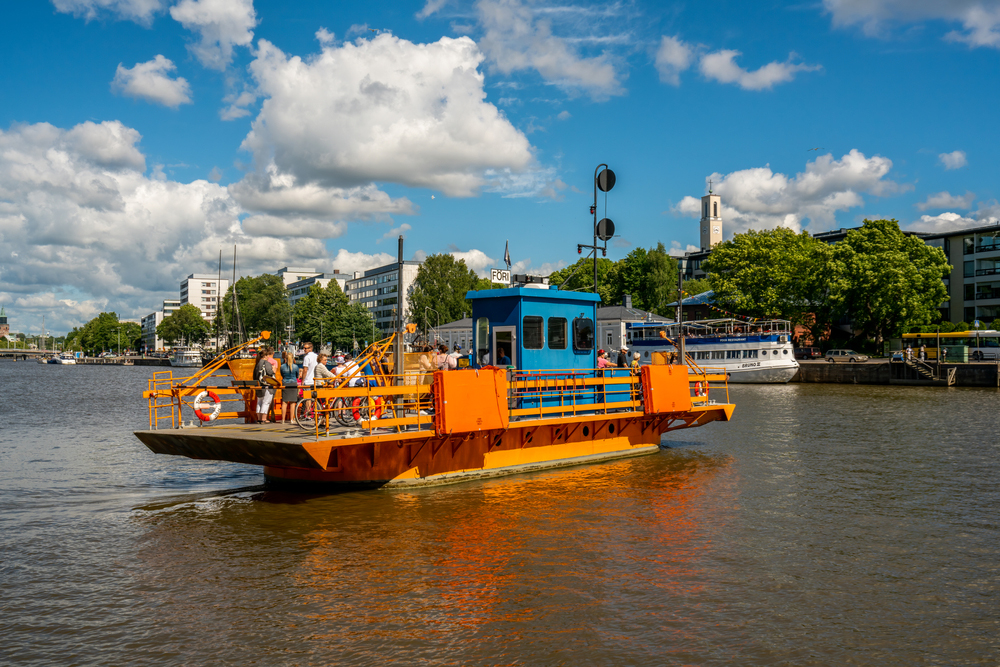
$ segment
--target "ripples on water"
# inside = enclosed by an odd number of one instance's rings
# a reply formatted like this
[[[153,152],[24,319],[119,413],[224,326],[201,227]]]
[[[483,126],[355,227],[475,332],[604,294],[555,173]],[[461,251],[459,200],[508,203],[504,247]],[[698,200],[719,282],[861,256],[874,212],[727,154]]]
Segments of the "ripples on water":
[[[803,385],[734,387],[735,421],[668,435],[657,456],[432,489],[302,496],[265,490],[259,468],[152,455],[130,434],[147,420],[140,393],[152,369],[1,363],[0,444],[0,663],[70,664],[697,664],[701,665],[998,664],[999,474],[996,390]]]

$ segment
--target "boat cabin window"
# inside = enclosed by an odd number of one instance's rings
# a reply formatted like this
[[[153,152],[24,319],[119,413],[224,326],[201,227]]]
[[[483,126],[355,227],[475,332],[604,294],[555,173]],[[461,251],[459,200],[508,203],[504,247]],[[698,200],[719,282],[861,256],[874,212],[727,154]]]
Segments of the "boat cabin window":
[[[484,359],[489,351],[489,319],[486,317],[482,317],[477,320],[476,340],[477,344],[477,352],[476,357],[480,363],[484,363]]]
[[[594,330],[593,321],[589,318],[574,318],[573,341],[574,350],[580,351],[587,350],[592,350],[594,347]]]
[[[567,318],[551,317],[548,320],[548,345],[549,349],[566,349],[567,345]]]
[[[525,349],[543,349],[543,318],[538,316],[525,316],[523,319],[523,345]]]

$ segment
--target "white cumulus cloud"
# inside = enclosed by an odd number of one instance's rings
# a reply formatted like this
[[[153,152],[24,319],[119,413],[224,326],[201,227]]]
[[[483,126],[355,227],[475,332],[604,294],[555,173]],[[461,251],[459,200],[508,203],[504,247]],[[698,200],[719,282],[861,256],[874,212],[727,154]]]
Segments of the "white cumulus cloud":
[[[338,202],[302,191],[301,202],[268,204],[283,215],[258,212],[241,221],[252,208],[244,208],[227,188],[203,179],[184,184],[146,171],[146,159],[138,147],[141,134],[117,121],[87,122],[65,130],[49,124],[17,125],[0,133],[0,257],[0,293],[6,303],[20,302],[18,317],[23,328],[37,326],[43,313],[51,330],[65,330],[83,323],[101,309],[114,310],[124,317],[139,317],[159,308],[163,298],[176,298],[180,278],[194,272],[215,271],[220,248],[230,257],[234,243],[239,246],[240,271],[255,274],[289,265],[333,266],[323,239],[344,233],[337,211]]]
[[[703,55],[699,64],[700,71],[706,78],[715,80],[721,83],[733,83],[746,90],[763,90],[773,88],[774,85],[791,81],[797,73],[820,70],[820,66],[793,62],[796,58],[792,53],[786,62],[772,62],[750,72],[736,64],[735,58],[741,55],[740,51],[730,50],[721,50]]]
[[[950,153],[943,153],[939,154],[939,160],[946,170],[952,170],[962,168],[968,164],[965,151],[957,150]]]
[[[170,15],[187,29],[198,34],[201,41],[188,47],[204,66],[222,71],[232,60],[233,46],[250,46],[253,39],[253,29],[257,23],[256,14],[251,0],[182,0],[170,9]]]
[[[580,38],[571,39],[553,34],[551,13],[516,0],[479,0],[476,5],[479,23],[483,31],[479,44],[495,68],[505,74],[525,70],[536,70],[545,81],[570,92],[582,92],[598,100],[625,93],[621,83],[622,74],[617,71],[610,56],[605,53],[589,57],[579,54],[576,45]],[[437,8],[436,4],[428,2],[424,9]]]
[[[118,65],[112,84],[112,89],[124,95],[142,99],[169,107],[176,108],[183,104],[192,103],[190,87],[186,79],[182,77],[173,79],[168,75],[176,69],[173,62],[162,55],[157,55],[154,59],[143,63],[137,63],[133,68],[125,68],[122,64]]]
[[[484,57],[470,38],[444,38],[432,44],[416,44],[384,33],[374,38],[323,49],[319,55],[307,60],[288,56],[264,39],[259,42],[258,55],[249,68],[265,101],[242,147],[252,152],[259,172],[274,164],[275,173],[291,175],[299,185],[318,184],[323,187],[352,188],[378,181],[435,189],[452,196],[474,196],[486,183],[485,171],[508,169],[521,173],[534,165],[530,142],[493,105],[486,102],[482,75],[477,68]]]
[[[930,209],[943,209],[954,208],[967,210],[971,208],[975,197],[974,193],[967,191],[963,196],[953,195],[946,191],[943,191],[929,196],[925,201],[917,204],[916,207],[922,211]]]
[[[676,86],[680,85],[680,73],[690,68],[695,58],[695,48],[674,36],[663,36],[655,58],[655,64],[662,82]]]
[[[945,38],[951,41],[961,42],[973,47],[985,47],[1000,48],[1000,1],[996,0],[823,0],[823,7],[831,15],[834,26],[860,25],[865,33],[872,36],[882,35],[892,24],[915,23],[938,20],[948,23],[960,23],[963,29],[950,31]]]
[[[767,229],[784,226],[800,232],[806,219],[810,231],[815,232],[832,228],[836,223],[835,213],[864,205],[863,193],[886,197],[908,188],[886,178],[892,167],[892,160],[877,155],[869,158],[855,148],[838,160],[827,154],[807,163],[805,170],[792,177],[773,172],[768,166],[736,171],[725,175],[714,173],[705,180],[712,179],[714,191],[722,196],[722,215],[726,237],[752,229]],[[697,218],[701,216],[701,200],[687,195],[674,208],[675,213]]]

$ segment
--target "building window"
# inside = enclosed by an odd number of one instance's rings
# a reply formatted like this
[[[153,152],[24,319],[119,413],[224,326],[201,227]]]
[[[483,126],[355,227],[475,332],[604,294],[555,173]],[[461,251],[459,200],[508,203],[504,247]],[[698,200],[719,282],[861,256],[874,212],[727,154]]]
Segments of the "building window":
[[[713,203],[713,217],[718,217],[718,203]]]
[[[592,350],[594,347],[594,328],[593,321],[589,318],[574,318],[573,343],[574,349],[579,351]]]
[[[538,316],[525,316],[522,322],[523,340],[525,349],[543,349],[543,318]]]
[[[975,285],[970,283],[964,285],[964,300],[974,300],[975,296]]]
[[[963,254],[966,255],[975,253],[974,241],[974,237],[964,237],[963,240]]]
[[[548,345],[549,349],[566,349],[567,345],[567,318],[551,317],[548,320]]]
[[[964,269],[964,277],[974,277],[975,273],[974,266],[974,261],[966,261],[963,263]]]
[[[966,322],[971,324],[976,318],[975,311],[975,307],[964,307],[964,319]]]

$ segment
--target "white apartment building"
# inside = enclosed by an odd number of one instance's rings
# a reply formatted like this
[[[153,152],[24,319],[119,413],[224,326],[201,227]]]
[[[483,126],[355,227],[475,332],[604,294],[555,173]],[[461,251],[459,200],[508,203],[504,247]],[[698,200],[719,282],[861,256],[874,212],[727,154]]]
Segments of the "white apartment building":
[[[421,263],[416,261],[404,261],[401,278],[398,263],[394,263],[363,272],[355,272],[352,278],[346,281],[345,292],[351,304],[360,303],[366,307],[373,316],[377,327],[382,333],[387,335],[396,329],[397,307],[403,306],[403,324],[413,321],[413,317],[408,308],[408,298]],[[403,300],[400,304],[400,294]]]
[[[318,284],[321,288],[326,289],[331,280],[336,281],[342,291],[346,289],[346,284],[350,276],[335,269],[333,273],[322,273],[313,275],[291,283],[286,282],[289,304],[293,309],[299,300],[307,295],[314,284]]]
[[[275,272],[276,275],[282,278],[286,289],[292,284],[309,278],[324,275],[314,268],[294,267],[283,267]]]
[[[205,274],[190,274],[180,285],[180,305],[190,304],[199,308],[204,319],[210,323],[213,322],[219,309],[221,301],[229,287],[229,280],[225,279],[220,280],[217,275]]]

